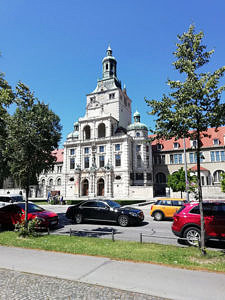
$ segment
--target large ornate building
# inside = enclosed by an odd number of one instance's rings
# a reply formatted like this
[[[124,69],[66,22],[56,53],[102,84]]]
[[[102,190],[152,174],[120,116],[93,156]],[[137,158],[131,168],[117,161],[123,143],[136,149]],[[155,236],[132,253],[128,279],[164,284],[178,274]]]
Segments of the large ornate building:
[[[122,89],[121,84],[117,77],[117,61],[112,55],[112,51],[109,46],[107,53],[102,62],[102,79],[97,81],[97,86],[94,91],[87,95],[85,115],[75,122],[73,131],[68,135],[64,145],[64,149],[55,150],[52,154],[56,156],[56,162],[51,171],[40,175],[38,187],[31,187],[31,197],[42,197],[46,198],[49,192],[57,191],[66,199],[71,200],[75,199],[99,197],[112,198],[120,200],[131,199],[147,200],[159,195],[168,195],[180,198],[180,194],[169,191],[166,184],[168,175],[184,167],[184,145],[182,139],[175,139],[150,142],[147,126],[140,122],[140,114],[135,112],[131,121],[131,100],[128,96],[125,88]],[[225,127],[220,127],[216,130],[210,127],[202,140],[201,173],[201,181],[204,198],[225,198],[220,186],[221,174],[225,172]],[[196,174],[196,142],[186,138],[187,167]],[[5,184],[4,192],[13,187],[13,181],[7,180]]]
[[[101,197],[122,199],[135,198],[153,197],[153,183],[152,150],[150,142],[148,140],[148,129],[146,125],[140,122],[140,114],[136,111],[133,117],[135,122],[131,123],[131,107],[132,101],[128,96],[125,88],[122,89],[121,84],[117,77],[117,61],[112,55],[112,49],[108,47],[106,56],[102,61],[102,79],[97,81],[97,86],[94,91],[87,95],[85,116],[80,118],[74,125],[74,130],[68,135],[64,145],[64,150],[54,151],[57,158],[56,164],[51,172],[47,174],[42,174],[39,179],[40,194],[45,197],[49,191],[58,190],[65,199],[76,199],[82,197]]]

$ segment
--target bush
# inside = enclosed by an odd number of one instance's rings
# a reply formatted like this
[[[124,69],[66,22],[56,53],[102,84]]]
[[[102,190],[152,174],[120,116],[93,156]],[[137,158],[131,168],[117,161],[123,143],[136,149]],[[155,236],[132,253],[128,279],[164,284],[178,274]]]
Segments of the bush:
[[[29,221],[28,222],[27,228],[25,225],[25,221],[21,222],[22,223],[17,223],[15,226],[15,232],[17,232],[19,237],[23,237],[23,238],[31,236],[33,237],[37,237],[39,235],[36,230],[40,224],[40,221],[36,218],[35,218]]]

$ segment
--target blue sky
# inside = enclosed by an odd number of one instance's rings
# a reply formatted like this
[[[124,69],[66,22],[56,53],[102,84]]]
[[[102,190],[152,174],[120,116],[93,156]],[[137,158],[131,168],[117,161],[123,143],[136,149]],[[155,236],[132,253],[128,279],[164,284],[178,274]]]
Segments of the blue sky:
[[[7,81],[14,87],[19,80],[27,84],[39,99],[49,104],[50,108],[60,117],[63,128],[61,146],[65,139],[67,134],[73,130],[73,123],[85,115],[86,95],[95,89],[98,78],[101,78],[102,59],[105,55],[108,44],[110,44],[118,63],[117,73],[118,77],[127,88],[127,94],[132,100],[132,112],[138,110],[141,114],[141,121],[147,124],[149,128],[154,128],[154,118],[147,114],[148,108],[143,98],[161,99],[163,93],[168,93],[166,82],[168,78],[173,79],[180,79],[179,75],[172,65],[174,59],[173,52],[176,48],[177,36],[187,30],[192,22],[196,27],[196,32],[202,30],[205,34],[204,43],[208,46],[208,50],[214,48],[215,52],[206,69],[212,71],[224,65],[225,55],[225,0],[190,0],[186,1],[178,0],[115,0],[111,1],[105,0],[0,0],[0,26],[1,30],[0,49],[2,56],[0,60],[0,71],[5,73]],[[225,82],[223,77],[221,84]]]

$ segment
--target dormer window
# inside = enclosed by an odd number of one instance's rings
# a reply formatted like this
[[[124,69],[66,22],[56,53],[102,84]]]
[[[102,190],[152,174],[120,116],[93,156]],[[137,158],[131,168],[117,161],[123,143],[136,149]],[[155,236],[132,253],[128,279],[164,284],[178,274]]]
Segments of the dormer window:
[[[178,149],[180,145],[178,144],[180,143],[176,142],[173,144],[174,149]]]
[[[192,140],[192,147],[197,148],[197,140]]]
[[[219,139],[215,138],[217,139],[213,139],[213,145],[219,145]]]
[[[161,144],[157,144],[157,150],[161,150],[163,147],[163,145]]]

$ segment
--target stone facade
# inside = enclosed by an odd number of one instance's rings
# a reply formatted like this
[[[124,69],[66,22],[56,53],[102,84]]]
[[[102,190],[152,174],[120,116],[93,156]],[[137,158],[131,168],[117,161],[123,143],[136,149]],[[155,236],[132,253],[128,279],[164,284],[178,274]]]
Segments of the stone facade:
[[[137,111],[134,115],[134,123],[131,125],[131,100],[128,96],[125,88],[121,89],[121,83],[117,78],[117,64],[116,60],[112,55],[112,51],[110,47],[107,50],[107,54],[102,63],[103,72],[102,79],[97,81],[97,86],[93,92],[87,95],[85,116],[80,118],[74,125],[74,130],[68,135],[64,145],[63,162],[57,159],[57,163],[51,173],[41,175],[39,179],[39,188],[41,196],[46,197],[49,191],[55,190],[59,190],[61,195],[66,199],[90,198],[99,197],[119,199],[132,199],[130,198],[151,199],[153,196],[153,177],[151,143],[147,141],[148,135],[148,127],[140,122],[140,115]],[[137,187],[134,192],[133,186]],[[57,150],[55,155],[58,155]],[[59,173],[59,166],[61,169]]]

